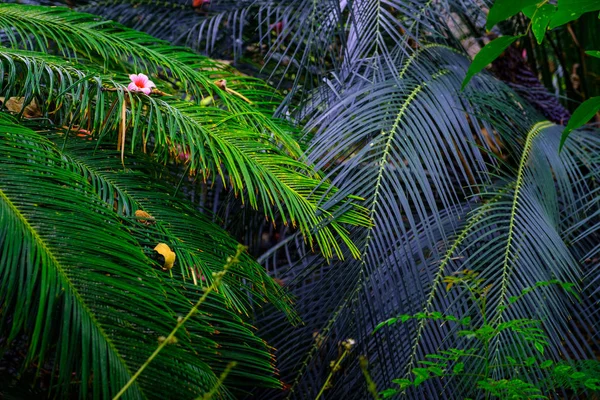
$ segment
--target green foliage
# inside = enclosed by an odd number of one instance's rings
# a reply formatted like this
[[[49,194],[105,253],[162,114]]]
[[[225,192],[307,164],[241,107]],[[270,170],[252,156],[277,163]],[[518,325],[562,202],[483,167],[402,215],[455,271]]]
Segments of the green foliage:
[[[114,204],[138,205],[130,199],[117,200],[119,183],[94,186],[99,181],[87,169],[85,174],[78,171],[78,165],[54,144],[39,134],[5,118],[0,128],[0,155],[4,161],[0,168],[2,236],[0,241],[3,259],[1,296],[3,300],[2,322],[11,339],[25,331],[32,338],[26,362],[54,360],[56,371],[56,393],[62,395],[74,389],[72,378],[84,383],[80,389],[83,396],[88,391],[95,396],[108,397],[119,389],[154,348],[159,336],[165,336],[180,314],[185,312],[201,288],[153,268],[154,262],[149,258],[153,245],[162,240],[161,230],[170,227],[168,220],[150,226],[140,223],[132,215],[114,212]],[[216,381],[215,373],[224,369],[227,363],[246,353],[245,361],[240,362],[241,379],[233,385],[258,384],[277,385],[277,381],[268,375],[272,367],[269,349],[226,303],[244,305],[246,296],[240,297],[240,276],[249,279],[249,289],[264,299],[269,287],[259,285],[270,280],[246,255],[244,265],[229,282],[237,288],[211,297],[198,318],[192,321],[186,333],[178,335],[178,345],[169,347],[136,383],[126,398],[163,397],[172,392],[187,398],[212,388]],[[219,260],[236,243],[216,226],[204,221],[203,235],[212,234],[211,246],[201,250]],[[114,157],[110,175],[129,175],[121,168],[118,153]],[[271,290],[269,297],[284,310],[289,310],[288,301]],[[154,190],[166,190],[159,186],[145,188],[150,199]],[[248,348],[239,348],[240,340],[253,345]],[[206,267],[211,268],[210,258],[203,258]],[[148,180],[151,175],[137,176]],[[197,213],[188,208],[188,215]]]
[[[157,236],[177,253],[172,282],[193,293],[179,315],[189,310],[213,270],[218,270],[237,243],[219,227],[226,225],[258,254],[262,267],[245,254],[244,269],[233,269],[215,295],[241,319],[258,327],[260,336],[277,348],[277,368],[285,390],[253,388],[253,396],[260,399],[313,398],[326,386],[326,398],[366,399],[367,386],[355,358],[361,352],[368,360],[371,393],[390,384],[389,377],[398,377],[408,397],[420,399],[438,395],[460,399],[481,383],[500,393],[527,389],[522,383],[544,381],[544,395],[558,388],[547,378],[563,357],[570,361],[591,356],[596,347],[597,314],[593,305],[597,297],[599,143],[596,132],[576,131],[558,155],[561,128],[545,121],[514,92],[487,74],[476,74],[463,92],[459,92],[468,64],[455,40],[481,38],[482,32],[465,33],[482,22],[479,2],[406,0],[304,1],[299,0],[215,1],[199,10],[185,0],[69,1],[70,5],[214,54],[236,53],[234,64],[289,90],[283,100],[264,84],[195,54],[92,16],[79,17],[85,26],[58,28],[71,14],[64,9],[24,15],[15,7],[5,26],[24,30],[27,41],[11,30],[15,46],[31,42],[39,30],[47,40],[47,51],[12,49],[14,93],[28,93],[20,84],[27,78],[40,93],[44,121],[26,121],[36,132],[46,131],[65,159],[86,160],[83,167],[98,166],[90,176],[108,207],[115,207],[109,191],[121,198],[135,194],[131,207],[124,201],[113,211],[137,228],[128,231],[150,256]],[[279,185],[248,193],[244,172],[235,157],[251,159],[250,182],[260,189],[261,165],[272,151],[283,158],[292,171],[312,180],[309,190],[301,184],[293,187],[322,213],[330,212],[340,226],[318,221],[330,227],[344,261],[331,245],[330,264],[314,253],[305,232],[294,228]],[[442,289],[463,270],[476,270],[491,288],[471,286],[472,293],[485,293],[488,321],[482,321],[470,292]],[[250,378],[246,365],[237,365],[221,389],[239,395],[258,376],[270,376],[272,368]],[[160,89],[149,96],[126,92],[127,74],[146,71]],[[76,43],[94,38],[105,52],[119,52],[116,61],[70,49],[63,31]],[[286,293],[266,275],[265,268],[293,291],[304,325],[292,325]],[[181,200],[180,192],[198,194],[218,215],[197,215],[195,205]],[[356,338],[356,351],[347,354],[335,372],[331,368],[343,353],[338,341],[346,336]],[[581,292],[581,305],[557,283],[522,292],[554,279],[575,282],[570,291]],[[569,81],[572,62],[579,55],[572,48],[555,54],[569,56],[558,85]],[[491,381],[466,375],[484,369],[486,362],[500,369]],[[544,27],[544,6],[530,10],[538,35]],[[63,133],[69,131],[93,132],[92,140],[78,142]],[[268,166],[272,176],[294,179],[298,175],[282,173],[280,162]],[[223,178],[232,195],[210,197]],[[393,314],[405,323],[383,324],[373,336],[373,328]],[[99,131],[87,110],[104,112]],[[142,220],[131,215],[138,209],[147,210],[154,218]],[[489,358],[474,357],[484,352],[479,341],[489,339]],[[83,29],[86,25],[110,28],[110,35]],[[223,375],[227,368],[212,359],[209,368]],[[115,151],[123,125],[125,119],[125,145]],[[227,244],[206,252],[222,234]],[[290,228],[271,227],[271,221],[284,219]],[[152,157],[176,173],[174,177],[153,162]],[[565,43],[545,41],[543,51]],[[75,67],[72,79],[58,67]],[[425,380],[415,387],[413,369]],[[275,108],[285,121],[269,117]],[[43,98],[59,98],[60,108]],[[25,29],[31,20],[43,28]],[[48,87],[66,84],[51,95]],[[327,190],[317,190],[316,181],[325,183]],[[537,61],[558,61],[536,54]],[[289,125],[307,123],[302,131]],[[122,177],[119,187],[107,183]],[[36,76],[21,73],[36,68]],[[195,172],[196,181],[182,173]],[[227,181],[237,173],[238,182]]]
[[[553,29],[576,19],[585,13],[600,10],[600,2],[585,0],[560,0],[556,6],[545,0],[540,2],[534,1],[495,0],[488,14],[486,26],[488,30],[501,21],[509,18],[522,11],[531,21],[527,29],[531,28],[539,45],[543,42],[547,29]],[[514,36],[506,35],[493,40],[481,49],[474,59],[463,82],[462,89],[466,86],[473,75],[480,71],[498,57],[511,44],[524,35]],[[589,121],[600,109],[600,102],[596,96],[585,101],[576,109],[562,135],[559,147],[561,151],[571,131],[580,127]],[[594,55],[593,51],[588,51],[587,54]]]
[[[461,89],[464,89],[474,75],[483,69],[494,60],[509,46],[520,38],[517,36],[513,37],[509,36],[503,36],[493,40],[484,47],[475,57],[461,85]]]
[[[271,116],[279,96],[259,80],[248,78],[207,58],[110,21],[64,9],[1,4],[0,25],[7,47],[0,47],[0,95],[4,100],[0,118],[0,332],[9,339],[30,338],[22,369],[36,365],[51,383],[51,395],[62,399],[72,395],[107,399],[115,395],[127,382],[133,382],[122,398],[194,398],[209,393],[228,399],[257,387],[279,388],[282,384],[275,376],[273,349],[258,336],[251,319],[265,304],[292,324],[299,322],[289,294],[248,253],[239,254],[239,260],[214,291],[204,291],[215,284],[215,276],[238,247],[238,241],[182,195],[174,180],[197,176],[209,185],[220,179],[239,198],[268,219],[297,229],[308,245],[326,257],[359,255],[345,228],[346,224],[371,225],[364,209],[353,204],[354,196],[342,195],[304,157],[295,127]],[[127,89],[129,73],[146,73],[157,86],[149,95]],[[164,271],[155,248],[160,243],[174,252],[175,268]],[[168,333],[202,296],[202,307],[187,318],[186,329]],[[144,364],[159,342],[162,350],[150,364]],[[322,199],[343,198],[342,203],[324,206]],[[138,378],[134,373],[142,365],[148,365]],[[225,374],[230,378],[224,382],[218,376]]]
[[[570,385],[573,390],[585,388],[595,391],[597,382],[586,373],[577,371],[563,363],[555,365],[553,370],[548,369],[555,364],[551,359],[540,359],[549,343],[541,321],[529,319],[513,319],[500,322],[496,319],[490,320],[487,309],[488,295],[491,285],[486,286],[476,271],[464,270],[454,275],[445,277],[446,288],[450,291],[455,287],[463,289],[477,306],[477,315],[473,321],[470,316],[462,318],[437,312],[402,315],[379,324],[373,333],[377,332],[381,327],[399,322],[405,323],[412,318],[456,323],[457,336],[467,338],[466,348],[453,348],[426,355],[426,359],[416,362],[420,367],[413,367],[405,378],[391,380],[400,388],[389,388],[379,393],[384,399],[404,393],[409,387],[416,387],[431,379],[463,378],[474,382],[467,396],[477,397],[479,393],[489,397],[503,399],[545,399],[544,390],[552,386],[552,376],[561,373],[581,382]],[[527,351],[520,350],[501,359],[492,358],[490,351],[494,339],[501,336],[508,337],[512,335],[519,335],[529,347],[533,347],[538,352],[526,357]],[[535,289],[551,285],[559,285],[569,292],[573,292],[572,284],[553,280],[540,282],[533,287],[524,289],[520,296],[511,297],[508,307],[514,304]],[[538,382],[532,383],[527,381],[527,371],[534,368],[545,373],[545,378]],[[510,378],[496,378],[511,374]],[[469,327],[461,329],[461,325]]]
[[[579,128],[590,120],[600,109],[600,97],[595,97],[588,99],[584,102],[576,109],[563,132],[561,138],[560,148],[562,148],[570,133],[575,129]]]
[[[487,19],[486,28],[489,30],[499,22],[509,18],[515,15],[524,9],[538,4],[539,0],[527,0],[518,2],[513,0],[495,0],[493,5],[490,9]]]

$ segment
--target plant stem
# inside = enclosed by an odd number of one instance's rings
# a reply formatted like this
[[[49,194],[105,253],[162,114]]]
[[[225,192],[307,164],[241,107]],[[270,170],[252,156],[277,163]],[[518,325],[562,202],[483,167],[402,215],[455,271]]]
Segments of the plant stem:
[[[344,350],[344,351],[334,364],[332,360],[331,370],[324,384],[320,390],[315,400],[318,400],[329,386],[329,383],[332,378],[334,373],[339,370],[341,363],[346,356],[350,351],[355,343],[354,339],[345,339],[341,344]]]
[[[375,400],[379,400],[379,396],[376,385],[371,376],[368,370],[368,362],[366,357],[361,355],[359,358],[359,364],[364,376],[367,383],[367,388]]]
[[[221,374],[218,380],[211,390],[203,395],[196,398],[195,400],[210,400],[212,397],[218,390],[225,380],[228,375],[231,371],[237,364],[237,362],[233,361],[227,365],[225,369]]]
[[[331,371],[328,376],[325,382],[315,399],[315,400],[319,400],[319,399],[327,388],[328,388],[329,383],[332,378],[334,373],[338,370],[341,363],[345,357],[348,353],[349,352],[346,348],[335,364],[332,366]]]
[[[113,400],[118,400],[136,380],[139,376],[152,361],[163,349],[166,345],[175,342],[175,336],[177,332],[197,311],[201,304],[207,299],[208,295],[218,287],[227,270],[233,265],[239,262],[239,257],[244,250],[244,246],[238,245],[235,256],[228,258],[223,270],[214,274],[215,279],[211,285],[204,289],[204,293],[195,305],[191,309],[185,317],[179,318],[175,327],[167,337],[162,340],[157,348],[117,394],[113,398]]]

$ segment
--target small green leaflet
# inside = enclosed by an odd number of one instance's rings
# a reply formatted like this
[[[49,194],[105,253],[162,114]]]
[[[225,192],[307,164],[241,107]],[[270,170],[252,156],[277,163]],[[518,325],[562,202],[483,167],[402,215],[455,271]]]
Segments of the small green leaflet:
[[[592,50],[590,51],[586,51],[585,53],[591,56],[595,57],[600,58],[600,51],[596,50]]]
[[[588,388],[594,390],[600,390],[600,379],[592,378],[585,380],[584,385]]]
[[[576,372],[568,376],[572,379],[579,379],[583,378],[587,376],[585,373],[581,372]]]
[[[575,110],[561,136],[559,151],[563,149],[562,148],[571,131],[580,127],[589,121],[600,109],[600,96],[588,99],[584,102]]]
[[[545,3],[538,7],[536,6],[528,7],[527,9],[523,9],[523,13],[531,18],[531,28],[533,32],[538,44],[541,44],[543,40],[549,23],[556,10],[556,6],[546,3]]]
[[[462,83],[461,90],[465,90],[464,89],[474,75],[483,69],[501,55],[504,50],[522,36],[501,36],[490,42],[479,51],[472,62]]]
[[[535,5],[541,1],[539,0],[525,0],[521,1],[509,0],[496,0],[488,13],[486,28],[488,31],[499,22],[509,18],[517,14],[524,8]]]
[[[453,373],[456,374],[460,374],[464,369],[464,363],[460,362],[453,367]]]
[[[534,346],[541,354],[544,354],[544,345],[540,342],[536,342],[535,341]]]
[[[584,13],[594,11],[600,10],[600,1],[596,0],[558,0],[557,11],[552,18],[550,24],[550,30],[558,26],[565,24],[578,18]]]

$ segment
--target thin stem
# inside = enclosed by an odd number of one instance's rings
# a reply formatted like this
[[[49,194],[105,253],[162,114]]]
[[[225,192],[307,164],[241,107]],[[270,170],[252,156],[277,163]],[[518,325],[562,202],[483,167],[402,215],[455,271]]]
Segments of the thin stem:
[[[328,376],[325,382],[319,392],[315,400],[319,400],[325,390],[329,388],[329,383],[332,378],[334,373],[338,371],[343,360],[349,353],[356,342],[352,339],[345,339],[341,344],[344,349],[343,353],[340,356],[335,363],[332,360],[331,367],[331,371]]]
[[[315,400],[319,400],[319,399],[327,388],[329,387],[329,382],[330,382],[332,378],[334,373],[339,369],[341,363],[345,357],[348,353],[349,352],[346,348],[335,364],[332,366],[331,371],[328,376],[325,382],[319,392]]]
[[[374,400],[379,400],[379,396],[376,385],[371,376],[368,370],[368,361],[365,356],[361,355],[359,358],[359,364],[364,376],[367,383],[367,388],[371,395],[373,396]]]
[[[240,245],[239,244],[234,257],[229,257],[221,272],[213,273],[214,277],[213,283],[208,287],[204,289],[204,293],[195,305],[191,309],[185,317],[179,318],[175,327],[167,337],[162,339],[158,347],[146,361],[137,371],[126,384],[113,398],[113,400],[119,399],[135,381],[139,376],[152,361],[163,349],[167,345],[176,341],[175,336],[177,332],[197,311],[201,304],[207,299],[208,295],[218,287],[228,269],[233,265],[239,262],[239,257],[244,250],[244,246]]]
[[[231,371],[237,364],[237,362],[233,361],[227,365],[225,369],[221,374],[218,380],[211,390],[203,395],[196,398],[195,400],[209,400],[216,394],[218,390],[225,380],[228,375]]]

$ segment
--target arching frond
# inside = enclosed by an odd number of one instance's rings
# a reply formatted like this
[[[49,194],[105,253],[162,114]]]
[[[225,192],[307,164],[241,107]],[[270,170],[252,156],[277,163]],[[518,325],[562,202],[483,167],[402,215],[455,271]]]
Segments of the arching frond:
[[[117,178],[99,186],[99,175],[94,175],[38,134],[3,117],[0,127],[0,155],[4,161],[0,167],[0,243],[2,266],[0,270],[3,330],[8,329],[11,338],[24,331],[31,339],[27,360],[53,362],[56,375],[56,393],[61,397],[78,386],[83,396],[89,393],[95,397],[109,398],[119,390],[156,347],[158,338],[170,332],[179,315],[185,314],[201,293],[201,286],[185,284],[154,267],[145,245],[161,239],[160,233],[113,210],[113,204],[107,204],[107,191],[122,189],[125,195],[113,199],[120,205],[138,193],[132,185],[132,194],[127,193],[127,180]],[[226,307],[236,299],[236,292],[223,287],[224,293],[209,297],[208,303],[179,336],[179,344],[169,346],[127,392],[126,398],[193,398],[209,390],[216,384],[217,376],[233,358],[238,362],[237,379],[227,383],[221,393],[227,398],[232,391],[258,384],[277,387],[278,381],[270,376],[273,370],[272,359],[269,349],[243,320]],[[204,227],[204,235],[224,238],[223,249],[207,248],[205,262],[212,267],[234,242],[213,225]],[[257,274],[250,264],[232,276],[231,280],[246,279],[253,285],[264,285],[268,279]],[[250,289],[258,298],[279,300],[277,292],[265,294],[275,286],[271,285]],[[156,215],[167,220],[175,218],[160,212],[161,206],[156,205]],[[185,246],[180,246],[178,252],[186,263]],[[191,240],[191,236],[182,236],[178,239]],[[112,163],[120,166],[118,156]],[[181,209],[180,218],[187,214]]]
[[[310,149],[310,158],[327,169],[335,185],[363,197],[374,221],[374,227],[353,230],[353,238],[362,252],[361,260],[325,266],[308,256],[282,274],[300,299],[298,311],[308,327],[281,351],[283,379],[293,385],[289,398],[298,398],[317,393],[330,371],[328,365],[338,355],[337,341],[350,337],[359,341],[358,351],[369,357],[371,373],[380,390],[390,386],[391,379],[400,378],[426,355],[454,345],[456,338],[452,327],[409,322],[381,330],[374,337],[370,334],[378,322],[399,314],[413,314],[425,310],[464,315],[471,311],[466,298],[446,293],[441,278],[463,268],[478,270],[492,286],[496,306],[535,282],[557,278],[578,283],[583,278],[577,263],[578,253],[569,247],[568,225],[580,217],[573,213],[590,201],[589,187],[594,181],[583,178],[595,151],[581,151],[575,143],[559,158],[556,131],[549,123],[537,125],[532,111],[517,111],[526,106],[509,91],[489,78],[481,77],[474,91],[463,96],[457,92],[467,63],[451,51],[436,46],[420,50],[396,69],[384,69],[389,63],[383,61],[376,71],[366,71],[332,93],[327,110],[318,114],[308,126],[317,130]],[[566,349],[555,357],[586,357],[591,349],[581,344],[589,331],[583,326],[590,323],[580,306],[572,305],[565,293],[550,285],[527,301],[503,312],[506,318],[542,318],[553,343]],[[359,366],[349,362],[347,372],[338,374],[328,396],[355,398],[367,396]],[[430,382],[411,395],[417,398],[452,398],[473,388],[464,382]],[[278,331],[272,342],[280,349],[284,339],[277,321],[266,320],[265,334]],[[508,341],[498,344],[498,354],[507,355],[511,348],[524,343]],[[514,158],[502,159],[501,148]],[[336,288],[325,296],[326,287]]]
[[[117,75],[113,78],[82,65],[78,67],[69,65],[59,58],[23,51],[6,49],[1,52],[9,81],[2,91],[6,97],[19,96],[43,99],[42,114],[49,118],[57,119],[56,123],[87,128],[91,136],[114,136],[124,153],[126,141],[131,148],[145,151],[151,146],[151,152],[161,161],[185,157],[189,172],[202,174],[206,180],[212,176],[219,176],[232,187],[235,194],[244,196],[252,207],[259,209],[272,220],[280,217],[284,224],[298,227],[310,245],[314,245],[328,257],[341,255],[340,242],[355,249],[341,224],[369,224],[363,212],[356,208],[339,208],[325,209],[320,204],[319,194],[334,195],[336,191],[311,166],[304,163],[297,143],[292,136],[280,129],[281,125],[261,114],[260,110],[235,111],[174,99],[168,96],[156,97],[128,92]],[[173,61],[168,61],[164,68],[176,68],[195,74],[195,70],[184,63],[168,65]],[[62,22],[42,13],[41,21],[53,28]],[[107,33],[100,37],[112,46],[120,45],[118,34],[114,34],[117,39]],[[79,21],[79,14],[69,13],[76,17],[71,26],[87,23]],[[113,47],[107,47],[106,52],[112,51]],[[152,54],[141,54],[151,58]],[[140,46],[141,53],[146,47]]]

